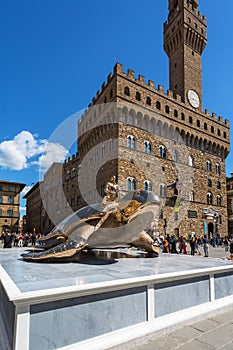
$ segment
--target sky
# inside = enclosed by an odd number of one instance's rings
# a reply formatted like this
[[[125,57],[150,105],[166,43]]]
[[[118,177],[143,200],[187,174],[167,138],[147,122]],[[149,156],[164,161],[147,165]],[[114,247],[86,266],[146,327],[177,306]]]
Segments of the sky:
[[[154,80],[156,85],[164,85],[165,89],[169,89],[168,72],[168,59],[163,49],[163,23],[168,17],[168,0],[129,0],[125,1],[93,0],[0,0],[0,114],[1,118],[0,139],[0,179],[26,183],[26,190],[39,180],[39,162],[42,158],[46,168],[52,161],[62,161],[70,153],[64,146],[52,140],[51,136],[63,121],[74,114],[86,108],[113,68],[116,62],[123,64],[125,72],[129,68],[149,79]],[[208,40],[207,46],[203,54],[203,110],[208,109],[233,123],[233,115],[231,107],[233,72],[232,18],[233,0],[199,0],[199,9],[203,15],[207,15]],[[233,170],[233,151],[227,158],[227,177]],[[24,213],[25,201],[22,201],[21,213]]]

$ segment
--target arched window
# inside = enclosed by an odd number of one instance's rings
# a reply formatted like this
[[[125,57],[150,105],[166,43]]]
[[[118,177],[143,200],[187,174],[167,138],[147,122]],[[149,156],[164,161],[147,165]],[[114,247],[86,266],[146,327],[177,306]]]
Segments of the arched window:
[[[221,132],[220,129],[217,129],[217,135],[220,136],[221,136]]]
[[[212,205],[213,203],[213,197],[211,192],[208,192],[207,195],[207,204]]]
[[[141,99],[141,94],[138,92],[136,92],[135,96],[136,100],[140,101]]]
[[[161,110],[161,104],[158,100],[156,103],[156,108],[159,110]]]
[[[150,106],[151,106],[151,99],[148,95],[146,98],[146,104]]]
[[[159,157],[161,158],[165,158],[166,160],[167,156],[167,150],[166,149],[162,144],[159,148]]]
[[[212,187],[212,183],[211,179],[208,179],[208,187]]]
[[[211,172],[212,170],[212,165],[211,161],[207,160],[209,161],[206,161],[206,171]]]
[[[72,168],[71,173],[71,178],[74,178],[76,175],[76,168]]]
[[[166,105],[165,107],[165,111],[168,115],[170,113],[170,109],[168,105]]]
[[[127,85],[124,89],[124,94],[128,96],[130,96],[130,90],[128,86]]]
[[[220,206],[222,205],[222,199],[221,195],[217,195],[216,199],[217,197],[217,205]]]
[[[69,169],[66,173],[66,180],[69,180],[70,176],[70,172]]]
[[[219,175],[221,174],[221,168],[219,163],[217,163],[216,166],[216,174]]]
[[[204,123],[204,130],[205,130],[209,129],[207,127],[207,123]]]
[[[191,116],[189,116],[189,123],[192,124],[193,122],[193,120]]]
[[[105,155],[105,145],[102,145],[101,150],[101,154],[103,158]]]
[[[178,117],[178,112],[175,108],[174,112],[174,116],[177,117]]]
[[[127,147],[131,149],[135,150],[136,142],[136,140],[134,136],[132,135],[128,135],[127,140]]]
[[[194,191],[190,191],[189,194],[189,201],[194,201]]]
[[[194,164],[194,158],[193,157],[189,155],[189,166],[193,166]]]
[[[214,126],[211,126],[211,132],[214,133]]]
[[[200,127],[200,120],[197,120],[196,123],[197,127]]]
[[[165,184],[161,184],[160,183],[159,188],[160,197],[164,197],[164,199],[167,195],[167,185]]]
[[[151,143],[148,141],[144,141],[144,152],[148,154],[151,154]]]
[[[178,162],[178,152],[175,150],[173,153],[173,158],[174,162]]]
[[[128,178],[127,179],[127,190],[130,191],[136,190],[136,180],[134,178],[130,177]]]
[[[221,189],[221,184],[218,180],[216,183],[216,185],[217,189]]]
[[[181,114],[181,120],[184,121],[185,121],[185,116],[183,112]]]
[[[144,183],[144,190],[147,191],[152,191],[152,185],[151,181],[147,180],[145,180]]]

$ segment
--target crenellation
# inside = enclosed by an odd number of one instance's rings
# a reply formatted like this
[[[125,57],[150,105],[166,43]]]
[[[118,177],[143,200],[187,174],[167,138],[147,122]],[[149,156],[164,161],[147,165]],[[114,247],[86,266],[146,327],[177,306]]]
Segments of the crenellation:
[[[218,116],[218,121],[222,123],[223,121],[223,117],[222,116]]]
[[[112,72],[111,74],[110,72],[107,78],[107,83],[110,83],[111,79],[112,81],[113,76]]]
[[[104,81],[102,84],[102,91],[100,92],[104,92],[103,91],[107,85],[108,84]]]
[[[139,74],[138,77],[138,81],[142,82],[140,83],[145,83],[145,77],[143,75]]]
[[[97,92],[96,97],[98,98],[101,94],[100,88]]]
[[[164,86],[160,85],[158,85],[158,91],[162,93],[164,93]]]
[[[173,91],[169,89],[167,91],[167,96],[174,98]]]
[[[217,114],[213,112],[212,113],[212,118],[216,120],[217,120]]]
[[[208,118],[210,115],[210,111],[207,109],[205,109],[205,114]]]
[[[130,69],[128,69],[127,72],[127,74],[130,78],[135,79],[135,74],[134,70]]]
[[[154,89],[155,89],[155,82],[152,80],[148,80],[148,86]]]
[[[114,67],[114,73],[116,74],[123,73],[123,65],[119,63],[116,63]]]

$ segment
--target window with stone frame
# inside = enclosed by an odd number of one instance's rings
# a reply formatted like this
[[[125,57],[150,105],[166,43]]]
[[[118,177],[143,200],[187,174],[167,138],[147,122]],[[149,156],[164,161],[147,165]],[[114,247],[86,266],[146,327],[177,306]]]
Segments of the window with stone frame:
[[[213,196],[211,192],[208,192],[207,195],[207,204],[212,205],[213,203]]]
[[[159,157],[162,158],[166,159],[167,157],[167,151],[165,147],[166,146],[160,145],[159,150]]]
[[[0,209],[0,218],[2,215],[2,209]]]
[[[69,180],[70,178],[70,173],[69,169],[66,173],[66,180]]]
[[[221,174],[221,167],[219,163],[216,163],[216,174],[219,175]]]
[[[12,217],[13,215],[13,210],[12,209],[8,209],[7,211],[7,215],[8,217]]]
[[[150,180],[145,180],[144,183],[144,190],[147,191],[152,191],[152,184]]]
[[[134,136],[132,135],[128,135],[127,138],[127,147],[133,150],[135,150],[136,146],[136,140]]]
[[[0,204],[4,203],[3,202],[3,198],[4,197],[0,196]]]
[[[76,175],[76,168],[74,168],[76,167],[72,168],[71,173],[71,178],[74,178]]]
[[[173,153],[173,158],[174,162],[178,162],[179,160],[178,152],[175,150]]]
[[[211,172],[212,170],[212,164],[210,160],[207,160],[206,163],[206,170],[207,172]]]
[[[156,103],[156,108],[159,110],[161,110],[161,104],[158,100]]]
[[[144,141],[144,152],[148,154],[151,154],[151,143],[148,141]]]
[[[127,85],[124,89],[124,93],[126,96],[130,96],[130,90],[128,86]]]
[[[8,204],[13,204],[14,202],[14,197],[8,197]]]
[[[217,205],[220,206],[222,205],[222,196],[221,195],[217,195],[216,200],[217,198]]]
[[[216,184],[217,189],[221,189],[221,185],[220,181],[217,181]]]
[[[210,179],[208,179],[208,187],[212,187],[212,180]]]
[[[204,130],[208,130],[207,123],[204,123]]]
[[[159,187],[159,191],[160,197],[166,198],[167,196],[167,185],[165,184],[160,184]]]
[[[166,105],[165,107],[165,111],[168,115],[170,113],[170,109],[168,105]]]
[[[189,155],[189,166],[193,166],[194,164],[194,160],[193,156]]]
[[[194,201],[194,191],[190,191],[189,194],[189,201]]]
[[[137,91],[135,95],[135,99],[139,101],[141,101],[141,94]]]
[[[151,106],[151,99],[148,95],[146,98],[146,104],[150,106]]]
[[[136,190],[136,182],[135,178],[131,177],[128,177],[127,180],[127,189],[128,191],[132,191]]]

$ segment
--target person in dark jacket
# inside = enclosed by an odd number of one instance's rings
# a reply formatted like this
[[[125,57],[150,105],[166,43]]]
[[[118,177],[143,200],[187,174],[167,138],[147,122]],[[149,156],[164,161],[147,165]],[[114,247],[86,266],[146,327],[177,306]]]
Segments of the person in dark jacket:
[[[2,238],[3,248],[11,248],[12,246],[12,242],[13,244],[14,236],[9,232],[11,231],[6,231],[6,232],[2,234]]]

